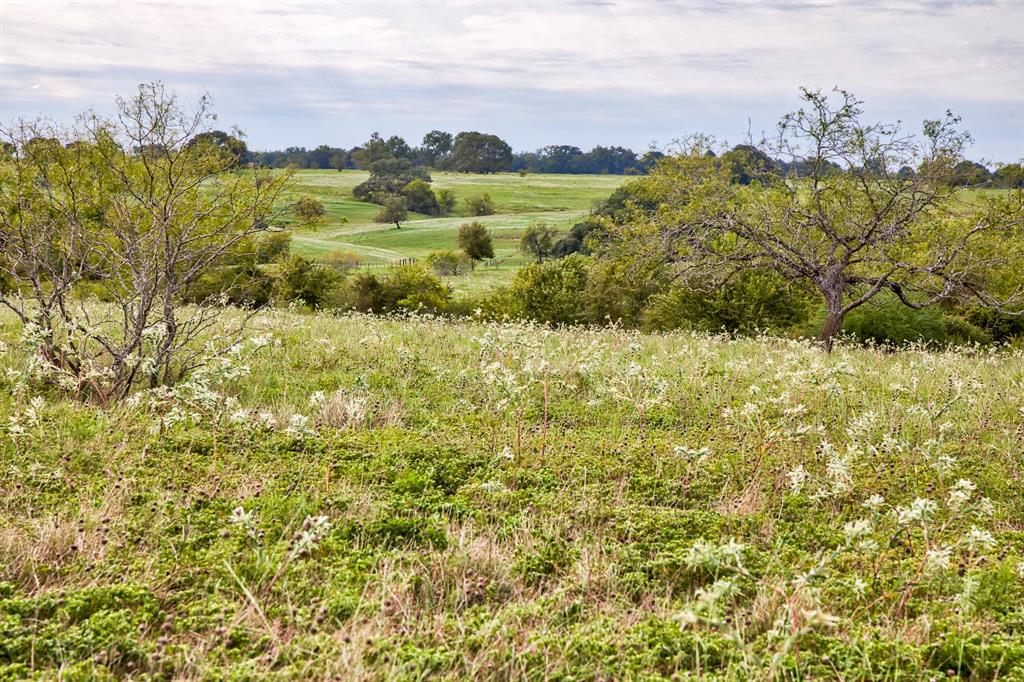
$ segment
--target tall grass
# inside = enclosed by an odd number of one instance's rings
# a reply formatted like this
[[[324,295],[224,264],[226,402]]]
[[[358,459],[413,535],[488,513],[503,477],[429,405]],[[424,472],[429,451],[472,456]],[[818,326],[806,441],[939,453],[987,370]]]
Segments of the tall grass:
[[[1020,679],[1024,671],[1024,355],[1009,351],[840,348],[829,356],[800,341],[687,334],[644,335],[617,329],[553,330],[527,325],[299,314],[277,310],[257,316],[251,341],[183,386],[139,395],[128,404],[106,409],[65,399],[30,381],[14,322],[2,317],[0,440],[0,676],[260,679],[668,679],[689,676],[713,679]]]

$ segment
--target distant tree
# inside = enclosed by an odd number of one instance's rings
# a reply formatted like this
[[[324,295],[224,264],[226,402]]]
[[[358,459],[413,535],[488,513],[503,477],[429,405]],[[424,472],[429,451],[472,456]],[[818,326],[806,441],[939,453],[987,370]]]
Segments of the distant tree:
[[[433,166],[450,153],[452,149],[453,141],[453,137],[451,133],[438,130],[434,130],[424,135],[420,149],[420,159],[422,163],[429,166]]]
[[[383,139],[378,132],[373,132],[369,140],[360,147],[353,150],[351,155],[354,162],[358,168],[365,169],[375,162],[386,159],[390,159],[394,157],[387,140]]]
[[[401,228],[400,222],[406,219],[408,215],[407,203],[405,197],[398,195],[392,195],[381,198],[377,203],[380,203],[381,207],[375,218],[376,222],[381,223],[394,223],[397,228]]]
[[[468,197],[464,199],[469,214],[475,216],[485,216],[495,213],[493,201],[487,192],[482,194]]]
[[[493,243],[489,233],[483,224],[477,221],[461,224],[458,235],[458,244],[475,265],[477,261],[494,257]]]
[[[494,135],[475,132],[461,132],[454,138],[451,152],[445,163],[445,169],[459,172],[480,173],[491,173],[511,170],[512,164],[512,151],[510,146],[500,138]]]
[[[199,133],[189,140],[186,146],[190,148],[200,145],[209,145],[223,152],[230,161],[230,166],[238,166],[248,161],[249,155],[246,143],[240,138],[241,134],[236,131],[236,136],[219,130]]]
[[[722,161],[728,165],[734,182],[743,185],[747,185],[754,181],[763,181],[770,175],[777,172],[777,164],[766,152],[752,145],[736,145],[733,149],[721,155]]]
[[[534,222],[528,226],[521,237],[519,247],[521,252],[531,255],[538,264],[543,263],[546,258],[552,255],[557,231],[543,222]]]
[[[343,150],[337,150],[330,158],[330,166],[336,170],[341,171],[349,166],[350,160],[349,153]]]
[[[374,197],[398,194],[411,182],[418,179],[426,183],[431,181],[430,174],[423,168],[414,166],[410,159],[383,158],[370,164],[368,168],[370,175],[369,179],[353,188],[352,193],[357,199],[375,201]]]
[[[442,214],[448,214],[455,208],[457,201],[454,191],[449,189],[439,189],[436,193],[436,197],[440,207]]]
[[[1013,163],[1004,165],[998,168],[994,175],[994,183],[997,187],[1004,188],[1024,188],[1024,167],[1019,163]]]
[[[567,235],[555,242],[552,248],[551,257],[562,258],[575,253],[579,253],[583,255],[590,255],[591,251],[587,244],[588,237],[605,227],[604,221],[599,216],[590,216],[573,226]]]
[[[316,224],[324,220],[326,216],[326,212],[322,203],[314,197],[307,195],[302,195],[292,207],[292,214],[298,222],[306,224]]]
[[[436,215],[440,213],[440,206],[438,201],[428,183],[420,179],[414,179],[402,188],[401,194],[407,201],[408,209],[415,212],[431,215]]]
[[[981,185],[989,181],[992,176],[991,172],[983,165],[979,163],[967,160],[963,160],[954,166],[952,174],[952,184],[955,186],[976,186]]]
[[[636,174],[645,174],[651,171],[661,159],[665,157],[664,153],[660,151],[652,149],[644,153],[637,162],[633,169]]]

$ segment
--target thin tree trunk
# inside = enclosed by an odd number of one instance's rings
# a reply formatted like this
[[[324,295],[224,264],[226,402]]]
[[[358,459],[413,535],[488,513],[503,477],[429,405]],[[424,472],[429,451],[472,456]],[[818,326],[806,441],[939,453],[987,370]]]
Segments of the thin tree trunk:
[[[830,305],[825,320],[817,338],[817,342],[821,345],[826,352],[831,352],[835,334],[839,332],[843,324],[844,316],[840,309],[835,309]]]

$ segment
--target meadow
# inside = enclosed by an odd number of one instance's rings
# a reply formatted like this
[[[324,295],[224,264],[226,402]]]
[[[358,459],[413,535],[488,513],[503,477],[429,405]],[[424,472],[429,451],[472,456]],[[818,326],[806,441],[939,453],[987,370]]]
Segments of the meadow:
[[[363,263],[373,265],[409,258],[421,260],[433,252],[448,250],[458,251],[457,234],[460,225],[470,220],[479,220],[489,229],[494,243],[496,266],[473,274],[449,279],[448,283],[456,290],[482,290],[507,280],[512,270],[530,260],[518,252],[519,238],[526,227],[537,220],[564,232],[626,180],[625,176],[599,175],[518,174],[514,173],[470,174],[432,171],[432,189],[451,189],[459,202],[451,215],[440,217],[411,213],[401,228],[374,222],[379,206],[353,198],[351,189],[369,177],[365,171],[296,171],[290,190],[284,198],[288,202],[306,194],[320,200],[326,211],[326,220],[314,228],[304,227],[296,230],[293,237],[293,252],[313,258],[322,258],[334,252],[352,253]],[[495,214],[473,218],[466,213],[464,202],[466,197],[489,193],[495,205]]]
[[[257,314],[243,343],[184,383],[106,407],[50,393],[32,384],[20,326],[0,315],[0,462],[0,679],[399,679],[566,680],[661,679],[1024,680],[1024,355],[1001,349],[924,350],[839,346],[831,355],[804,341],[675,333],[648,335],[617,329],[551,329],[523,324],[297,313],[275,309]],[[225,311],[223,326],[242,313]]]

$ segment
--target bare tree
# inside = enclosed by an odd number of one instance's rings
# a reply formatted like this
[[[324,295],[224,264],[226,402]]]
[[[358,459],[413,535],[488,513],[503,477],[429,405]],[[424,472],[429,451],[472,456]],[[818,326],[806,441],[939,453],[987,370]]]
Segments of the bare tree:
[[[864,123],[861,102],[848,92],[836,90],[838,102],[819,91],[802,90],[804,107],[781,118],[775,137],[761,142],[761,148],[780,163],[775,173],[745,187],[734,182],[734,170],[707,152],[707,139],[700,138],[684,153],[660,164],[648,184],[661,205],[653,220],[660,251],[674,264],[680,276],[691,283],[717,287],[743,269],[770,269],[822,296],[827,314],[817,339],[829,351],[846,315],[886,290],[912,309],[950,300],[973,303],[1017,314],[1022,295],[1019,279],[1024,253],[1020,231],[1024,204],[1021,192],[964,199],[949,182],[953,167],[961,158],[969,137],[958,129],[959,120],[947,112],[942,120],[926,121],[920,137],[904,133],[899,124]]]
[[[210,305],[184,309],[181,299],[203,274],[225,262],[243,241],[268,228],[288,175],[233,168],[237,159],[200,137],[213,119],[208,98],[202,97],[194,110],[188,111],[160,83],[142,85],[131,99],[117,99],[117,114],[111,119],[85,113],[70,130],[47,121],[21,122],[3,131],[5,155],[0,162],[0,269],[14,284],[0,299],[22,322],[38,353],[36,368],[65,388],[103,400],[125,397],[136,385],[156,386],[176,381],[217,350],[198,347],[197,340],[216,323],[220,311]],[[83,300],[82,291],[95,293],[103,305]]]

